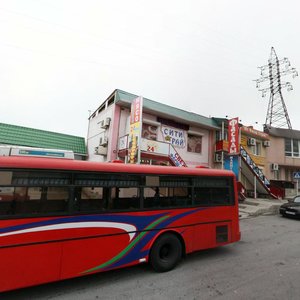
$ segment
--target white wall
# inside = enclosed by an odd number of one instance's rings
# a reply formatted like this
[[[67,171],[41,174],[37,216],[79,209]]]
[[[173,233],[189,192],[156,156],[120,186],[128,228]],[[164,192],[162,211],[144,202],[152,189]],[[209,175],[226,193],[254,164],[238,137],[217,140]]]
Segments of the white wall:
[[[114,104],[108,107],[97,114],[92,118],[90,118],[89,123],[87,140],[88,156],[88,160],[93,161],[97,161],[102,162],[107,160],[106,156],[95,154],[95,147],[99,146],[100,138],[101,137],[107,136],[109,140],[108,147],[107,145],[108,152],[109,154],[110,148],[110,138],[112,134],[112,125],[114,120],[113,119]],[[105,129],[101,128],[100,123],[101,121],[106,119],[107,117],[111,118],[111,120],[110,125],[108,129]]]

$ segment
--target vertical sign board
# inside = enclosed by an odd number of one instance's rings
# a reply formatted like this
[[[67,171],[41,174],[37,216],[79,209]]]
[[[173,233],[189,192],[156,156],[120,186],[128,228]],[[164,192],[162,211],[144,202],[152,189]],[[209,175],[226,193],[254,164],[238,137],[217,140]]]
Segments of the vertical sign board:
[[[237,179],[238,181],[239,175],[239,157],[238,155],[240,151],[239,140],[239,127],[238,122],[239,122],[238,118],[233,118],[228,121],[228,140],[229,144],[228,149],[228,155],[225,156],[224,163],[224,169],[233,171],[234,172]]]
[[[140,148],[139,146],[141,138],[142,122],[142,115],[143,99],[142,97],[138,97],[132,101],[131,107],[130,124],[129,145],[129,157],[128,162],[131,163],[140,163]]]
[[[238,118],[234,118],[228,121],[228,128],[229,146],[229,153],[230,155],[235,154],[239,154],[239,131]]]
[[[235,174],[237,181],[239,177],[239,156],[237,155],[225,155],[224,160],[224,169],[232,171]]]
[[[296,182],[296,186],[297,194],[298,196],[299,186],[300,176],[300,172],[298,171],[299,172],[295,172],[294,171],[293,176]]]

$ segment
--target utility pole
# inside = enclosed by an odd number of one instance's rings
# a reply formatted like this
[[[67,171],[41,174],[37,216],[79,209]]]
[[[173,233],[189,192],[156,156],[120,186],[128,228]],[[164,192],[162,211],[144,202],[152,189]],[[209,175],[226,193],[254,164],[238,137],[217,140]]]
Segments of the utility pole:
[[[279,60],[273,47],[272,46],[270,57],[267,64],[258,68],[261,70],[261,78],[254,80],[259,91],[262,92],[262,97],[265,97],[268,91],[270,91],[270,95],[267,113],[264,127],[265,126],[280,128],[285,128],[292,129],[292,127],[285,103],[282,94],[282,88],[287,88],[287,92],[288,91],[294,90],[290,82],[282,82],[281,77],[291,74],[294,79],[298,74],[295,68],[291,68],[288,58],[284,58]],[[270,83],[261,87],[265,82],[266,82]]]

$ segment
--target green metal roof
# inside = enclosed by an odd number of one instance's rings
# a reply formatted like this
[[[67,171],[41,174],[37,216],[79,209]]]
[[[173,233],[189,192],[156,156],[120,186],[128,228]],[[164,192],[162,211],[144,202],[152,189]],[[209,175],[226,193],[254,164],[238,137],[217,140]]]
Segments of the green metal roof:
[[[175,118],[180,120],[184,122],[185,121],[189,123],[194,123],[208,128],[219,129],[218,125],[214,119],[210,118],[191,112],[180,109],[164,104],[148,99],[143,97],[143,109],[154,112],[158,115],[161,114],[166,115],[173,119]],[[117,89],[115,91],[115,103],[124,103],[130,105],[133,99],[137,98],[139,96]]]
[[[58,133],[36,129],[13,125],[8,124],[0,123],[0,144],[14,145],[23,146],[44,148],[53,149],[70,150],[77,154],[83,155],[87,155],[87,152],[85,144],[85,139],[81,137]]]

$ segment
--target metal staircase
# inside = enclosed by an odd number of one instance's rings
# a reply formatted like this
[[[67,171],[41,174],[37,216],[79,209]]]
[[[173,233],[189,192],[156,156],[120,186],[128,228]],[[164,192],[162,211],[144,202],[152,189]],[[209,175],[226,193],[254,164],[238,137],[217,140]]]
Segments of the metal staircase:
[[[254,178],[255,178],[256,187],[256,191],[261,195],[271,196],[273,198],[278,198],[273,194],[272,194],[269,188],[269,182],[267,178],[265,176],[262,171],[255,163],[247,152],[243,146],[240,146],[241,166],[242,172],[245,177],[250,181]]]

